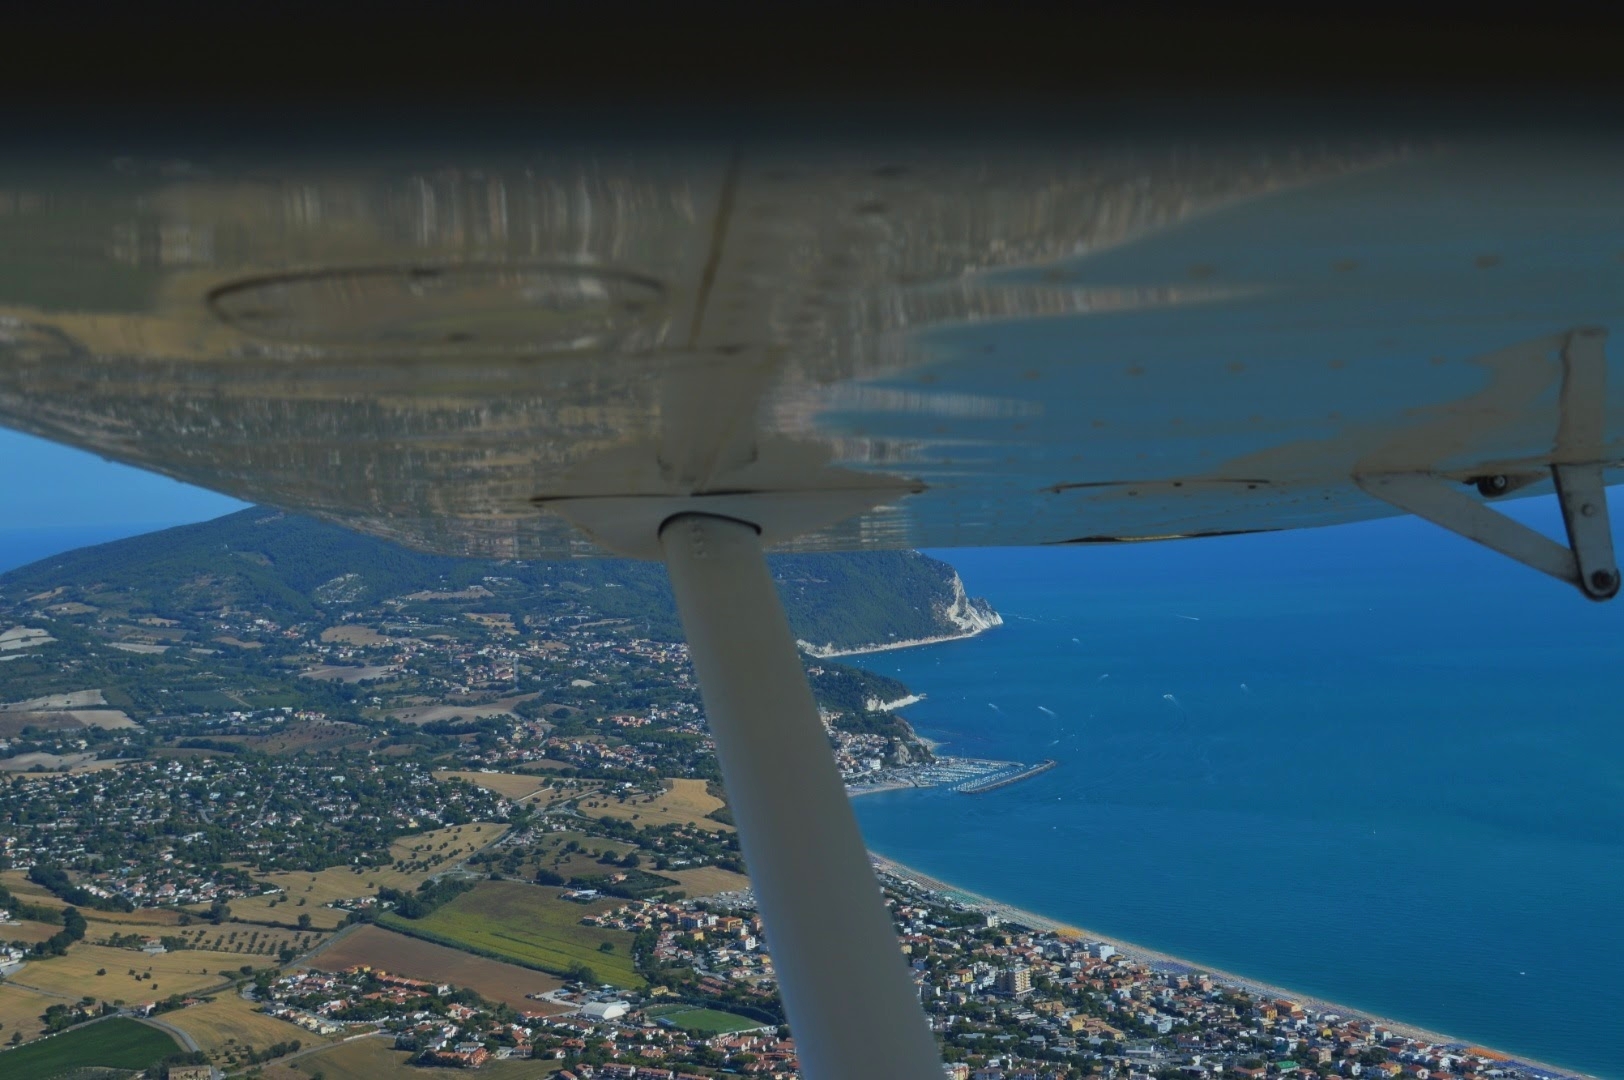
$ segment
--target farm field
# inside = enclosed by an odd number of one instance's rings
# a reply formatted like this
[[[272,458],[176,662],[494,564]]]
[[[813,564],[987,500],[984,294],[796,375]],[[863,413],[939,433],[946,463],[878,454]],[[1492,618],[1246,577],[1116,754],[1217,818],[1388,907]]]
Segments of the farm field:
[[[519,703],[538,696],[535,692],[502,698],[494,702],[479,705],[427,704],[387,710],[388,714],[403,722],[417,724],[458,720],[471,720],[486,716],[504,716],[516,719],[518,715],[511,711]]]
[[[369,680],[378,680],[399,674],[399,667],[392,665],[351,666],[347,665],[323,665],[300,672],[301,677],[324,681],[336,681],[351,684]]]
[[[599,852],[611,852],[618,858],[635,849],[633,845],[571,831],[547,834],[539,840],[538,847],[542,853],[540,865],[568,879],[573,876],[588,876],[606,873],[612,869],[597,861]],[[571,841],[577,842],[578,850],[572,853],[565,853],[562,849]]]
[[[709,1035],[749,1030],[764,1026],[761,1021],[719,1010],[681,1005],[668,1005],[646,1009],[645,1014],[649,1019],[662,1020],[687,1032]]]
[[[170,1036],[152,1027],[127,1018],[116,1017],[0,1052],[0,1074],[10,1077],[48,1077],[74,1068],[101,1067],[137,1070],[146,1068],[181,1049]]]
[[[549,778],[502,772],[488,773],[472,771],[436,770],[433,774],[436,779],[461,779],[496,793],[508,799],[519,800],[535,794]]]
[[[13,1033],[20,1033],[24,1041],[31,1040],[44,1029],[40,1017],[49,1005],[63,1003],[63,999],[45,995],[10,984],[0,984],[0,1042],[9,1039]]]
[[[316,954],[305,966],[320,970],[343,971],[360,964],[407,977],[473,989],[487,999],[503,1002],[518,1010],[550,1014],[565,1011],[566,1007],[529,999],[526,994],[547,992],[562,985],[560,980],[539,971],[508,964],[406,936],[375,926],[362,926]]]
[[[323,642],[337,642],[359,646],[377,646],[394,644],[394,639],[381,635],[371,628],[355,624],[347,624],[327,628],[322,631],[320,638]]]
[[[723,892],[741,891],[749,886],[749,877],[712,866],[689,869],[660,871],[660,875],[677,879],[688,896],[696,898]]]
[[[467,946],[562,973],[578,963],[591,967],[599,980],[628,988],[641,988],[645,981],[634,971],[631,952],[634,937],[630,932],[580,925],[581,918],[617,907],[621,901],[606,900],[584,905],[561,899],[555,889],[518,883],[486,881],[420,920],[405,920],[388,914],[379,918],[382,925],[426,931],[448,942]],[[612,945],[612,952],[599,951],[604,942]]]
[[[264,1072],[264,1080],[309,1080],[319,1071],[326,1080],[453,1080],[469,1075],[465,1070],[428,1068],[407,1065],[410,1053],[392,1049],[391,1041],[383,1038],[367,1037],[344,1042],[326,1051],[300,1058],[293,1062],[269,1067]],[[493,1060],[486,1063],[475,1074],[482,1080],[531,1080],[552,1075],[563,1066],[557,1061]]]
[[[310,720],[285,724],[281,730],[270,734],[227,739],[253,751],[270,754],[290,754],[325,751],[354,744],[369,737],[367,729],[360,725],[340,721],[324,720]]]
[[[722,800],[708,793],[705,780],[686,778],[666,779],[667,790],[663,795],[628,797],[624,802],[606,797],[584,799],[581,805],[583,813],[596,817],[605,815],[630,820],[636,815],[639,826],[660,825],[676,823],[690,825],[713,832],[732,831],[732,827],[710,819],[706,815],[724,806]]]
[[[301,953],[317,945],[326,935],[315,930],[302,931],[229,922],[217,926],[212,924],[196,925],[178,930],[175,935],[184,939],[196,949],[219,953],[231,953],[251,960],[255,957],[265,957],[267,962],[276,959],[283,948],[289,948]]]
[[[300,914],[310,914],[313,928],[331,929],[343,924],[348,912],[323,906],[333,900],[374,895],[381,886],[404,891],[412,891],[428,877],[447,868],[495,840],[507,827],[500,823],[475,823],[402,838],[390,847],[396,865],[404,864],[411,869],[397,870],[393,866],[369,868],[332,867],[318,872],[294,871],[257,875],[257,879],[284,889],[287,900],[272,907],[273,894],[234,900],[229,904],[233,917],[243,920],[294,923]],[[300,899],[307,901],[303,907],[297,906]]]
[[[486,773],[475,771],[438,770],[434,774],[438,779],[459,778],[514,800],[525,800],[534,806],[549,806],[556,802],[579,797],[600,787],[600,781],[561,780],[546,774],[506,772]]]
[[[73,998],[89,994],[101,1000],[136,1002],[159,999],[174,994],[189,994],[224,983],[221,971],[236,973],[245,962],[259,968],[273,965],[276,958],[250,957],[238,954],[187,950],[150,956],[137,951],[80,943],[73,945],[63,957],[31,961],[11,978],[11,983]]]
[[[254,1003],[246,1001],[237,993],[227,990],[213,1001],[164,1014],[161,1019],[191,1036],[205,1053],[218,1054],[229,1049],[264,1048],[277,1043],[299,1039],[305,1046],[327,1041],[312,1032],[257,1011]]]
[[[0,941],[20,941],[32,944],[48,939],[61,930],[61,926],[26,920],[0,924]]]

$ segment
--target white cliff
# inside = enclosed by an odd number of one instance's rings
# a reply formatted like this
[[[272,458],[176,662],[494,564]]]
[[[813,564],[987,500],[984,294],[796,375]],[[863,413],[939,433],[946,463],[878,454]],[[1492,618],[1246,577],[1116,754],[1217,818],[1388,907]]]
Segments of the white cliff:
[[[1003,619],[986,600],[969,597],[956,570],[952,575],[951,597],[934,605],[937,622],[950,631],[939,635],[869,644],[846,648],[837,648],[829,644],[818,645],[802,640],[797,642],[802,651],[819,658],[830,658],[879,652],[969,638],[1003,624]]]

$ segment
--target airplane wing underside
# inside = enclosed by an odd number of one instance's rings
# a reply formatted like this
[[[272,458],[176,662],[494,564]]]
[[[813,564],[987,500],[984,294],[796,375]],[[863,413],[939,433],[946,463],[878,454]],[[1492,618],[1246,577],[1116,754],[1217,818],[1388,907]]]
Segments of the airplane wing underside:
[[[245,499],[306,512],[435,551],[529,558],[659,551],[627,526],[702,501],[720,513],[748,498],[777,546],[797,549],[1112,542],[1326,525],[1397,512],[1372,486],[1390,475],[1483,482],[1485,493],[1549,491],[1553,465],[1613,467],[1624,455],[1624,383],[1605,333],[1624,316],[1624,153],[1609,142],[1509,138],[1217,141],[1078,144],[723,146],[430,153],[396,163],[113,160],[80,170],[16,165],[0,174],[0,422]]]

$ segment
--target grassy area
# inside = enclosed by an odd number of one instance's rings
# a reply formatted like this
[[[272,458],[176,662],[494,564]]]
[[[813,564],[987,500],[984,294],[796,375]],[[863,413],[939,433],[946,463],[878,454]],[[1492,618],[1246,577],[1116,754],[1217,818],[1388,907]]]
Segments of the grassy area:
[[[311,1032],[257,1011],[255,1005],[234,992],[227,992],[210,1002],[165,1014],[164,1021],[189,1034],[206,1053],[218,1054],[230,1049],[253,1047],[262,1049],[276,1043],[297,1039],[307,1046],[326,1041]]]
[[[154,1028],[130,1019],[116,1017],[30,1043],[13,1050],[0,1051],[0,1075],[43,1079],[76,1068],[99,1067],[135,1070],[145,1069],[181,1049],[172,1037]]]
[[[320,1053],[301,1058],[294,1062],[269,1068],[264,1071],[265,1080],[308,1080],[319,1072],[328,1080],[449,1080],[466,1075],[462,1070],[425,1068],[407,1065],[410,1053],[393,1050],[391,1040],[376,1038],[366,1038],[343,1043]],[[475,1073],[481,1080],[531,1080],[552,1075],[562,1067],[562,1062],[542,1060],[489,1061]]]
[[[420,920],[408,920],[389,915],[380,917],[379,924],[404,932],[424,934],[432,940],[562,974],[578,963],[591,967],[599,980],[630,988],[641,988],[645,981],[635,972],[632,959],[633,936],[630,932],[580,925],[581,918],[619,906],[620,901],[602,901],[584,905],[560,899],[555,889],[508,882],[484,882]],[[612,952],[599,951],[605,942],[612,946]]]
[[[588,797],[581,804],[582,812],[593,817],[610,816],[635,821],[640,826],[672,824],[684,824],[714,832],[732,831],[732,827],[710,819],[706,815],[722,807],[724,801],[708,793],[706,780],[677,778],[665,780],[667,791],[655,796],[634,796],[623,799],[608,796]]]
[[[645,1015],[654,1020],[663,1020],[687,1032],[710,1035],[755,1029],[763,1026],[761,1021],[724,1011],[680,1005],[655,1007],[645,1010]]]

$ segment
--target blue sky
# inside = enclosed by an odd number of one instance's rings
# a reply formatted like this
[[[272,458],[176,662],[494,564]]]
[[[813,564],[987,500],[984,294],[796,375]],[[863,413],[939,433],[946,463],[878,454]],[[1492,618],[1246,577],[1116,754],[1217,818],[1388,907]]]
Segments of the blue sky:
[[[161,476],[107,461],[96,455],[0,428],[0,507],[4,508],[0,529],[61,529],[108,526],[163,526],[205,520],[243,508],[247,504]]]

